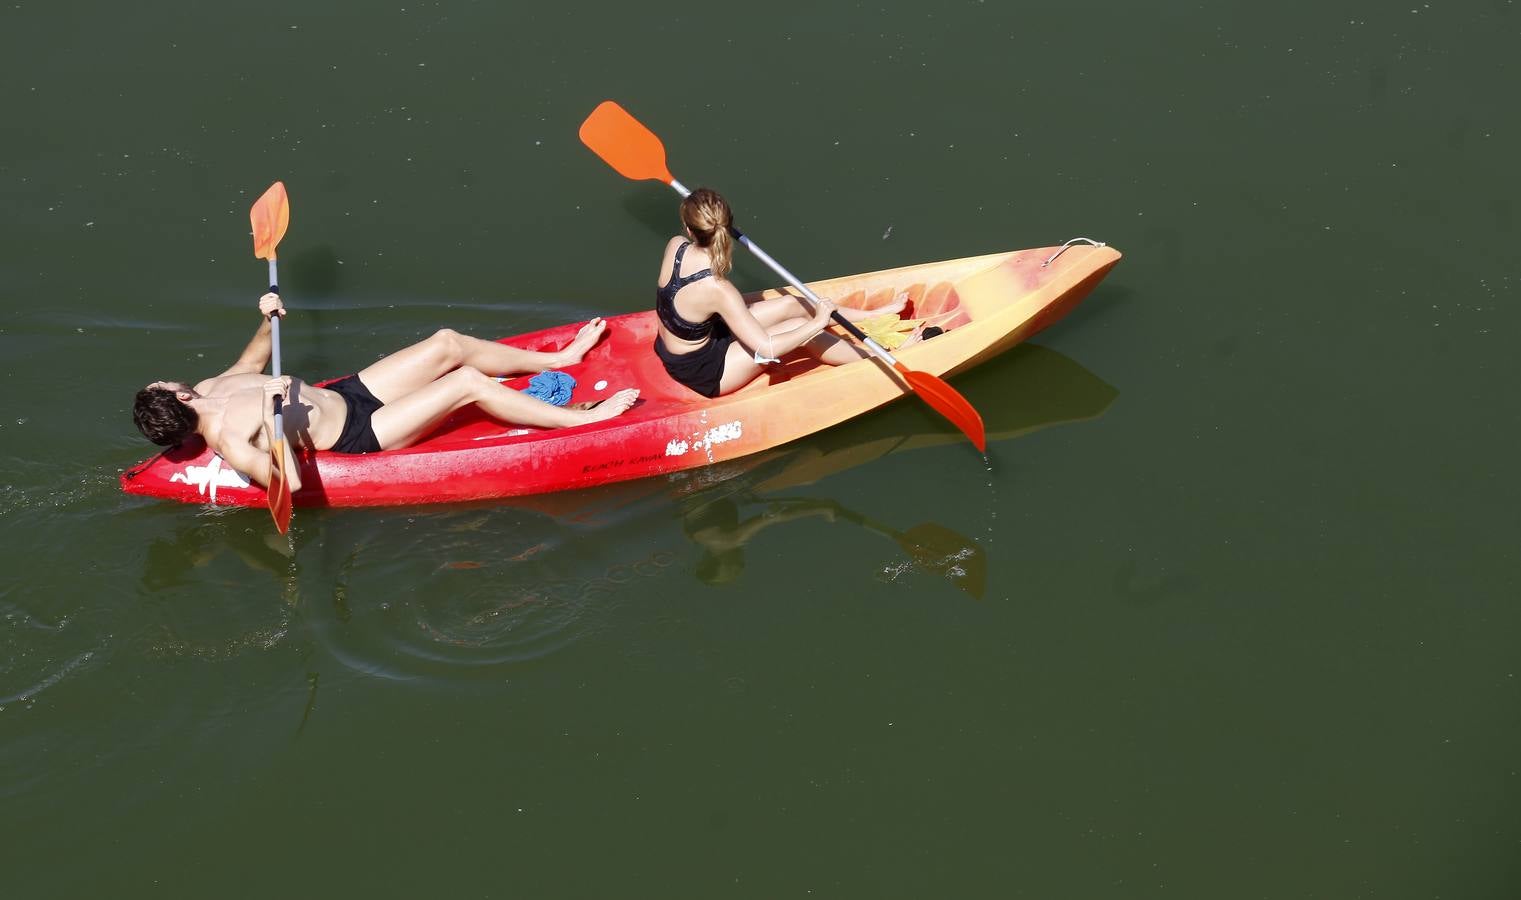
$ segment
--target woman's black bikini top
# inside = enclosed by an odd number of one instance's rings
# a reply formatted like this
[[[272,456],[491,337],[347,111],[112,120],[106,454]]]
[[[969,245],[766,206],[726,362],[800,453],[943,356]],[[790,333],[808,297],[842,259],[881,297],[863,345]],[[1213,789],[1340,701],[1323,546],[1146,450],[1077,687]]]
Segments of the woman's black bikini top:
[[[716,312],[701,323],[693,323],[681,317],[674,307],[674,300],[677,293],[682,287],[712,275],[711,269],[704,269],[684,277],[678,277],[684,253],[690,242],[683,242],[675,253],[671,276],[666,285],[657,288],[656,312],[660,322],[671,334],[683,340],[692,341],[702,340],[710,336],[721,316]]]

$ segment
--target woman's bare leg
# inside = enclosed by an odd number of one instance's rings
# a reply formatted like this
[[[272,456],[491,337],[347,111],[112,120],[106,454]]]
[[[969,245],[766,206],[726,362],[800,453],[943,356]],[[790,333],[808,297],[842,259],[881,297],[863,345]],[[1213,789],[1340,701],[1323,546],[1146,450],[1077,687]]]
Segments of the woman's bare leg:
[[[719,388],[719,395],[728,394],[743,387],[764,371],[764,366],[754,361],[753,350],[736,340],[727,350]],[[869,352],[828,332],[823,332],[804,344],[800,350],[828,365],[841,365],[869,357]],[[799,317],[782,320],[768,327],[768,333],[777,335],[807,324],[811,320]]]
[[[593,318],[565,349],[552,353],[530,351],[461,334],[451,329],[441,329],[429,338],[390,355],[360,371],[359,378],[379,400],[389,404],[418,390],[461,366],[467,366],[493,375],[518,374],[572,365],[580,361],[601,336],[607,324],[601,318]]]
[[[720,396],[731,393],[747,385],[764,371],[764,367],[754,361],[752,352],[736,339],[727,349],[718,392]]]
[[[842,365],[870,357],[870,352],[852,342],[841,338],[828,332],[823,332],[811,340],[800,348],[811,356],[828,365]]]
[[[492,417],[507,423],[550,428],[570,427],[608,419],[626,412],[638,397],[637,389],[620,390],[592,410],[576,410],[555,406],[523,393],[503,386],[473,367],[462,367],[405,396],[392,401],[374,413],[370,424],[383,450],[409,446],[424,436],[448,414],[470,403],[477,404]]]

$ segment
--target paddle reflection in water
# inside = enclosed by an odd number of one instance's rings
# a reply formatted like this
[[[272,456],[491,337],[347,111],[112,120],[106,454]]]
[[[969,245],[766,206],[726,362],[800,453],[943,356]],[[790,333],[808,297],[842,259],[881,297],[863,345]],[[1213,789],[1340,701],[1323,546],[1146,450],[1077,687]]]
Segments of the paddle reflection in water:
[[[294,591],[296,570],[296,543],[286,537],[250,528],[244,516],[220,512],[197,517],[176,529],[172,537],[155,537],[147,548],[141,583],[149,590],[158,591],[190,583],[198,570],[204,570],[225,555],[239,560],[246,570],[269,572]]]
[[[158,601],[151,608],[163,610],[167,618],[151,626],[146,651],[151,656],[226,660],[249,650],[269,650],[282,642],[290,629],[290,609],[299,602],[298,550],[307,535],[282,536],[270,529],[256,527],[254,520],[238,511],[210,511],[174,527],[172,535],[152,539],[147,549],[141,579],[142,595]],[[273,592],[251,596],[276,598],[278,603],[226,603],[246,591],[248,571],[267,573]]]
[[[146,595],[171,602],[154,604],[165,616],[149,633],[147,652],[149,657],[223,663],[247,655],[281,650],[289,645],[300,594],[300,570],[296,561],[301,546],[314,536],[310,529],[282,535],[272,529],[254,527],[246,515],[217,510],[176,528],[172,537],[154,539],[149,545],[141,582]],[[237,601],[249,570],[269,574],[280,602],[245,604]],[[296,730],[299,734],[315,705],[319,672],[306,670],[307,706]],[[283,678],[267,700],[279,706],[296,685]],[[309,665],[314,654],[311,644],[296,644],[302,661]]]

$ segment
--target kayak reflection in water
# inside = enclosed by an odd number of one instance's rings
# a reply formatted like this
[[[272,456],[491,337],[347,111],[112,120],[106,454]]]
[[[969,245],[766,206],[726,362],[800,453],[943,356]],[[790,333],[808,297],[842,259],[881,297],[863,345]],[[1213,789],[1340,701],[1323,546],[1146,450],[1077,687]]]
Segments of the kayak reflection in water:
[[[727,278],[733,261],[732,211],[722,196],[709,188],[699,188],[684,199],[679,209],[685,236],[672,237],[665,248],[657,284],[656,310],[659,326],[654,349],[671,378],[706,397],[729,394],[752,381],[766,365],[799,348],[825,364],[840,365],[868,357],[866,351],[825,331],[835,310],[852,322],[900,312],[906,304],[906,295],[872,311],[837,306],[826,297],[818,309],[810,310],[803,300],[790,294],[749,303]],[[904,342],[904,347],[919,339],[917,332]]]
[[[321,389],[287,375],[273,380],[262,374],[271,356],[271,315],[286,315],[279,296],[271,293],[260,298],[261,326],[238,360],[223,373],[196,383],[157,381],[138,391],[132,415],[140,431],[153,443],[171,448],[198,434],[232,466],[267,487],[270,479],[269,436],[274,430],[273,396],[283,395],[287,447],[361,454],[413,445],[450,413],[472,403],[504,422],[546,428],[569,427],[607,419],[625,413],[639,397],[637,389],[625,389],[588,408],[560,407],[501,385],[490,376],[521,374],[575,365],[596,344],[606,327],[601,317],[588,322],[568,345],[555,352],[530,351],[441,329],[429,338],[386,357],[352,375]],[[293,457],[286,462],[292,490],[300,490],[299,471]]]

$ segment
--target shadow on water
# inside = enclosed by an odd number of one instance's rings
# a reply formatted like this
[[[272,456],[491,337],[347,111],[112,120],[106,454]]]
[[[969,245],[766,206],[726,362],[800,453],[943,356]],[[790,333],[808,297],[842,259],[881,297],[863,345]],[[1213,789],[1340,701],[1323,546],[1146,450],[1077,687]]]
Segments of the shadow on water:
[[[329,297],[337,294],[340,288],[340,265],[338,256],[332,246],[320,245],[301,250],[292,256],[281,255],[283,282],[299,284],[303,296],[309,298]]]
[[[1121,307],[1134,301],[1138,296],[1138,291],[1120,284],[1100,284],[1087,299],[1068,313],[1064,321],[1064,328],[1071,331],[1086,327],[1111,314]],[[1172,240],[1164,229],[1147,235],[1147,241],[1159,246],[1172,265],[1181,265],[1183,250],[1181,239],[1171,246],[1167,243]],[[1025,347],[1030,347],[1035,345],[1020,345],[1015,352]]]
[[[462,685],[477,680],[500,683],[504,665],[513,672],[613,627],[617,608],[626,603],[689,589],[693,579],[707,585],[731,584],[744,572],[746,547],[761,535],[809,521],[863,529],[899,556],[891,569],[940,580],[972,597],[982,598],[990,560],[980,542],[940,523],[894,512],[867,515],[850,508],[826,480],[893,455],[961,444],[965,440],[949,425],[907,402],[800,441],[726,464],[654,478],[488,505],[423,508],[302,511],[288,540],[273,536],[260,509],[187,520],[174,535],[151,543],[141,582],[149,590],[183,590],[199,579],[256,571],[287,616],[233,637],[158,642],[159,652],[208,659],[285,640],[311,658],[300,722],[312,717],[323,656],[362,676]],[[1054,425],[1098,417],[1112,404],[1116,390],[1062,354],[1026,344],[958,380],[958,386],[985,415],[990,444],[1008,441]]]
[[[663,238],[667,238],[678,233],[680,229],[680,221],[677,214],[676,203],[670,195],[659,191],[642,190],[630,190],[625,193],[621,204],[630,217],[644,226],[654,234]]]

